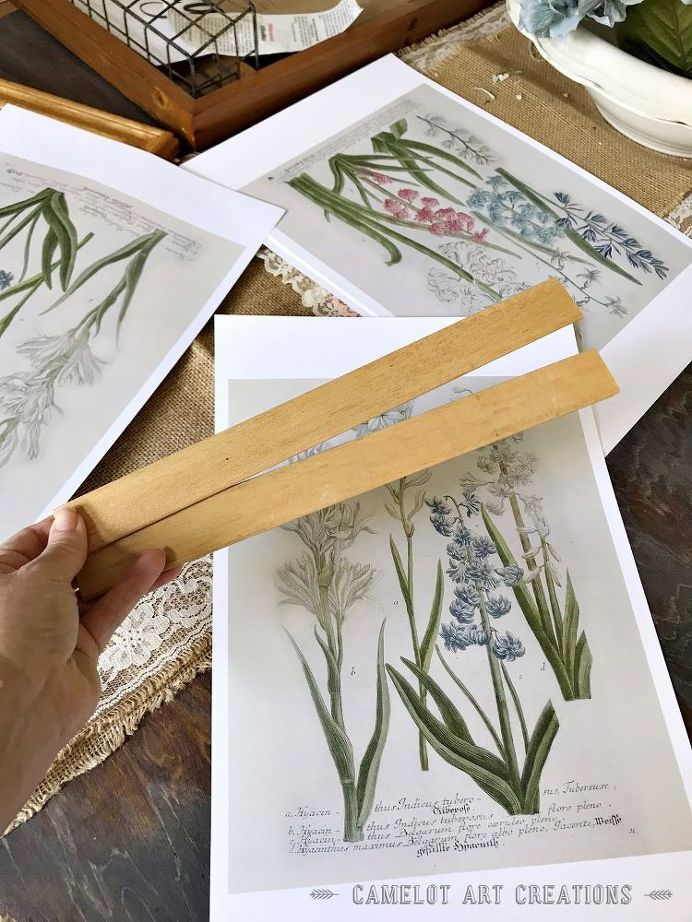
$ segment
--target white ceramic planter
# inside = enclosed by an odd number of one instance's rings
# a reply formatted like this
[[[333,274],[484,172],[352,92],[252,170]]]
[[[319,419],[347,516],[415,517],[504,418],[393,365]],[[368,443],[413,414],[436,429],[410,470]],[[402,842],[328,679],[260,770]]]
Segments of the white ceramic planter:
[[[621,133],[650,148],[681,157],[692,158],[692,80],[670,73],[637,59],[580,25],[580,28],[563,39],[540,39],[528,36],[542,56],[561,73],[584,86],[590,94],[603,117]],[[507,0],[510,17],[518,29],[520,8],[518,0]]]

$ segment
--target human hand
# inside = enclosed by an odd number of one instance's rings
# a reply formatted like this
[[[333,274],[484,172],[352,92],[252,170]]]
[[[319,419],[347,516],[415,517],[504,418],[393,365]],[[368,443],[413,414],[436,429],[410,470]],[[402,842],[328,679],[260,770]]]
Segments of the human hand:
[[[84,725],[96,708],[100,693],[98,659],[113,634],[141,596],[176,577],[180,571],[165,571],[165,553],[159,549],[144,552],[126,575],[102,598],[88,605],[79,602],[72,583],[87,558],[87,537],[84,522],[72,509],[62,507],[53,517],[25,529],[0,544],[0,833],[5,829],[42,779],[57,753]]]

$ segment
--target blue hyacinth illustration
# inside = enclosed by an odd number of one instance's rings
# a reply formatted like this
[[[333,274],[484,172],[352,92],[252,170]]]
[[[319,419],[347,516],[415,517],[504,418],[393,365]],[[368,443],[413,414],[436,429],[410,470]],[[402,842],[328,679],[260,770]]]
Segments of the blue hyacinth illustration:
[[[539,811],[539,791],[541,775],[559,727],[552,702],[546,703],[530,736],[520,696],[510,674],[509,665],[525,655],[525,648],[520,638],[511,631],[502,629],[502,621],[512,610],[513,602],[503,590],[516,585],[524,576],[523,568],[515,563],[504,565],[494,542],[483,530],[471,528],[471,520],[480,516],[482,508],[474,488],[464,487],[459,497],[439,496],[426,500],[430,510],[430,522],[437,533],[447,539],[447,575],[452,587],[452,598],[448,608],[451,619],[440,627],[440,636],[447,653],[469,656],[484,650],[496,705],[496,717],[491,719],[438,646],[437,654],[447,674],[481,720],[494,745],[495,752],[476,743],[462,713],[434,679],[416,663],[401,658],[426,692],[416,691],[403,675],[391,666],[387,666],[390,677],[411,717],[430,747],[448,763],[465,772],[509,814],[531,814]],[[434,702],[440,717],[430,710],[428,699]],[[521,736],[521,750],[516,741],[519,732]]]
[[[456,652],[475,645],[487,647],[496,659],[510,663],[524,655],[525,649],[520,639],[509,632],[502,633],[495,624],[512,610],[512,601],[500,591],[502,586],[511,586],[524,575],[520,567],[504,568],[492,559],[497,557],[497,550],[491,539],[482,534],[475,535],[460,519],[463,513],[468,517],[480,513],[480,505],[471,491],[465,490],[462,496],[463,506],[451,497],[428,499],[431,522],[438,533],[451,539],[447,546],[449,564],[446,572],[454,585],[454,597],[448,609],[453,620],[441,627],[441,636],[447,651]]]
[[[477,466],[483,477],[468,472],[462,480],[462,502],[468,515],[481,514],[484,526],[504,568],[495,571],[510,589],[554,673],[565,700],[584,699],[591,697],[590,678],[592,658],[586,634],[580,627],[579,605],[568,570],[563,570],[543,505],[543,498],[524,489],[531,483],[538,466],[538,459],[529,453],[518,450],[524,436],[518,435],[509,440],[493,444],[477,457]],[[506,512],[511,514],[516,530],[520,550],[518,562],[495,519]],[[446,518],[436,511],[436,521]]]

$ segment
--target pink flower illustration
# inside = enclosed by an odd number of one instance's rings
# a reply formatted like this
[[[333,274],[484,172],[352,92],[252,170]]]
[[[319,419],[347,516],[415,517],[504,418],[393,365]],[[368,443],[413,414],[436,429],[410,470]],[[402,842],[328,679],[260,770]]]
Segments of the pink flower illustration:
[[[376,183],[382,185],[390,185],[393,181],[393,177],[383,173],[368,171],[362,171],[361,175],[372,180]]]
[[[418,192],[413,189],[409,188],[404,188],[399,190],[398,194],[399,198],[401,198],[411,203],[418,197]]]
[[[434,218],[434,214],[431,208],[426,206],[418,211],[415,217],[415,220],[423,223],[427,223],[432,222]]]
[[[440,205],[439,200],[433,197],[420,197],[421,204],[427,208],[434,208]]]
[[[480,242],[484,241],[487,237],[488,233],[488,229],[487,227],[479,231],[473,233],[474,239]]]
[[[395,217],[401,220],[409,218],[410,216],[408,208],[400,202],[390,198],[386,198],[384,204],[384,209]]]

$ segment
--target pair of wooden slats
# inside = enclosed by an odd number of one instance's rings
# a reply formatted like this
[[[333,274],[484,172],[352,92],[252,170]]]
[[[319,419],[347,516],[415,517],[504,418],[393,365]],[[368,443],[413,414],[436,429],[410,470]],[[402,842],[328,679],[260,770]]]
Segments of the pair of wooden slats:
[[[590,351],[553,364],[305,460],[271,471],[274,466],[359,424],[430,391],[579,319],[580,312],[563,287],[552,279],[229,429],[72,502],[88,524],[90,555],[77,583],[85,600],[104,593],[146,548],[164,547],[171,567],[428,467],[616,394],[617,386],[597,352]]]

